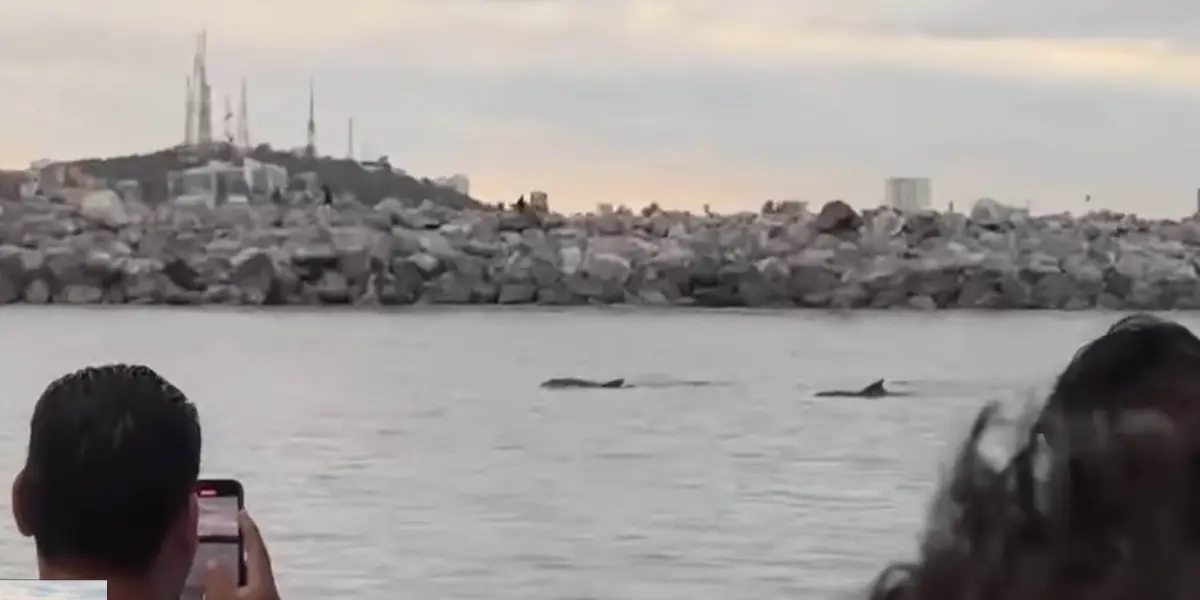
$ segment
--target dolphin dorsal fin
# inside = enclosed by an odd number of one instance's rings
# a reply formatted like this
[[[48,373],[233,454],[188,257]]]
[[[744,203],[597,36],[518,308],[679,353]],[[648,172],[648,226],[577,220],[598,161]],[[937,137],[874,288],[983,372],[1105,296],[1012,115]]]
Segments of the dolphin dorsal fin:
[[[884,379],[879,379],[862,389],[861,394],[879,394],[884,392]]]

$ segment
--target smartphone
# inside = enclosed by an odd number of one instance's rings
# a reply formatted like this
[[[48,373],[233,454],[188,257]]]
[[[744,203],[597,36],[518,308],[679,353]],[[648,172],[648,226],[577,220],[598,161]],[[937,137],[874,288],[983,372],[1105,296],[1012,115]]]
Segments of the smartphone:
[[[192,567],[186,580],[181,600],[202,600],[204,595],[203,576],[206,564],[213,559],[231,574],[236,574],[239,586],[245,585],[246,571],[243,537],[238,516],[244,507],[244,494],[242,485],[235,479],[203,479],[198,482],[195,492],[198,506],[198,536],[199,544]]]

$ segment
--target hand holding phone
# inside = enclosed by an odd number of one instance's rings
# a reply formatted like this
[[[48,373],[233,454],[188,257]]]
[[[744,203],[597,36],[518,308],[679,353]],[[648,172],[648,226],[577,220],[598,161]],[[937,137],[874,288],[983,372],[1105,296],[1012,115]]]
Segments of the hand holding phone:
[[[241,516],[244,506],[244,494],[242,485],[238,481],[229,479],[205,479],[198,482],[196,489],[198,512],[198,547],[181,596],[181,600],[202,600],[205,595],[205,570],[211,562],[237,579],[238,586],[244,585],[246,580],[246,566]]]
[[[240,588],[235,583],[231,572],[216,564],[205,565],[204,580],[204,590],[205,600],[281,600],[274,577],[269,554],[257,525],[249,515],[244,511],[238,516],[245,548],[245,582]]]

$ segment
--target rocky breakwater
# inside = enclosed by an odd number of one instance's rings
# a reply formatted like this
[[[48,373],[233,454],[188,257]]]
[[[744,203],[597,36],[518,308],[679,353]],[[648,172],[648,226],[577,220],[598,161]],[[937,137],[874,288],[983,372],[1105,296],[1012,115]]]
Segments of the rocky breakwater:
[[[1200,308],[1200,223],[1155,221],[1114,214],[1030,217],[995,203],[982,202],[969,214],[901,214],[886,208],[859,213],[836,201],[814,214],[805,210],[721,216],[658,212],[573,216],[453,209],[426,202],[418,206],[388,198],[373,208],[350,200],[331,207],[259,203],[207,207],[129,206],[111,191],[94,191],[72,205],[42,201],[0,202],[0,302],[87,304],[377,305],[498,303],[605,304],[839,308],[1132,309]]]

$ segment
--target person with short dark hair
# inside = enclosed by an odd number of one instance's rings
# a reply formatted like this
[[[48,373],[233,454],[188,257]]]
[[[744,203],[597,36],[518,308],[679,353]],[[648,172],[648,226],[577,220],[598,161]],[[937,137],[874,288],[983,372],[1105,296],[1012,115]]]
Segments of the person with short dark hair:
[[[51,383],[36,403],[31,421],[27,461],[12,485],[12,510],[20,533],[35,540],[40,579],[107,579],[110,598],[126,600],[178,600],[197,549],[198,508],[194,493],[200,470],[201,430],[196,409],[185,394],[146,365],[111,365],[81,369]],[[242,516],[247,552],[248,587],[233,591],[232,574],[211,574],[210,600],[274,600],[278,597],[265,548],[252,521]]]
[[[990,461],[979,446],[986,432],[1000,424],[995,404],[981,412],[950,474],[935,497],[916,562],[894,564],[880,575],[868,596],[873,600],[1090,600],[1168,600],[1200,596],[1200,470],[1196,458],[1200,452],[1200,339],[1181,325],[1146,315],[1136,315],[1123,319],[1079,351],[1059,377],[1047,403],[1016,432],[1017,449],[1007,461]]]

